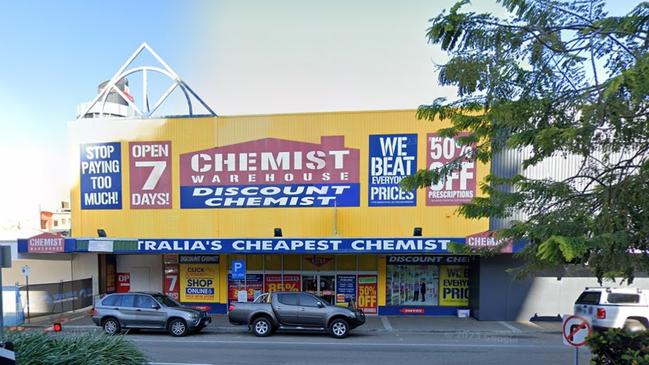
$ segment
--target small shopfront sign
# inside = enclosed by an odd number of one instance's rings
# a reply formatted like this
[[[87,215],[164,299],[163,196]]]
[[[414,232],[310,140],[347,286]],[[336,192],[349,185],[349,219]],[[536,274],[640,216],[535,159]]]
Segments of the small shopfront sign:
[[[116,291],[119,293],[125,293],[130,291],[130,273],[117,273],[117,286]]]
[[[62,236],[50,233],[43,233],[36,236],[32,237],[28,239],[28,253],[57,253],[65,251],[65,240]]]

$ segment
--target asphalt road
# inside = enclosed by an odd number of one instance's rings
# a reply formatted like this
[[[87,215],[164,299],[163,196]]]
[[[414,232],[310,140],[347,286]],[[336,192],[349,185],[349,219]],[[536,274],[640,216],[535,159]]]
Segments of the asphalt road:
[[[575,352],[562,344],[560,334],[541,333],[527,334],[501,334],[460,332],[450,333],[408,334],[392,332],[353,333],[347,339],[337,340],[318,334],[278,334],[265,338],[258,338],[248,334],[200,334],[176,339],[161,333],[143,333],[126,335],[149,356],[153,365],[190,364],[301,364],[405,365],[410,364],[474,364],[478,365],[503,364],[574,364]],[[588,349],[584,348],[580,352],[579,364],[588,364],[590,358]]]

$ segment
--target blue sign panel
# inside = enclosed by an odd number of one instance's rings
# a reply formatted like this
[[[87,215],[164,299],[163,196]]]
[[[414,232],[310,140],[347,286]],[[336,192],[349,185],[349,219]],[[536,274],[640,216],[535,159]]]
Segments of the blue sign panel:
[[[138,239],[138,250],[132,250],[114,251],[118,253],[136,252],[145,253],[209,253],[213,254],[222,253],[356,253],[398,254],[403,253],[450,253],[450,243],[459,244],[465,244],[465,238],[419,238],[407,237],[405,238],[346,238],[342,239],[320,238],[280,238],[252,239],[248,238],[234,239]]]
[[[356,300],[356,275],[338,275],[336,285],[336,293],[344,295],[344,302],[347,303],[353,300]],[[338,299],[335,301],[340,302]]]
[[[181,209],[202,208],[248,208],[252,207],[261,208],[286,207],[348,207],[360,205],[360,184],[356,183],[348,184],[308,184],[302,185],[262,185],[240,186],[208,186],[194,187],[181,186]]]
[[[414,174],[417,169],[417,134],[394,134],[390,135],[369,135],[369,147],[368,206],[372,207],[381,206],[416,206],[416,191],[403,191],[399,186],[400,181],[406,176]]]
[[[233,260],[232,263],[231,275],[233,280],[241,280],[245,279],[246,275],[246,271],[245,262],[244,260]]]
[[[82,144],[80,152],[80,181],[81,209],[122,209],[121,145],[118,141],[111,143],[104,143]]]

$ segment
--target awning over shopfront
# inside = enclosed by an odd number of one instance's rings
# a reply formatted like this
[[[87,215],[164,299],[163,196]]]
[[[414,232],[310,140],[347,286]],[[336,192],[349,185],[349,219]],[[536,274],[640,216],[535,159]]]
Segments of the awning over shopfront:
[[[466,245],[466,239],[462,237],[441,238],[431,237],[417,237],[375,238],[216,238],[142,238],[138,239],[80,238],[66,238],[64,250],[58,252],[91,252],[125,254],[193,253],[198,254],[217,254],[244,253],[251,254],[293,253],[364,254],[419,254],[423,253],[438,254],[453,253],[453,245]],[[29,239],[18,239],[18,251],[22,253],[29,253]],[[523,245],[513,245],[512,252],[520,251]]]

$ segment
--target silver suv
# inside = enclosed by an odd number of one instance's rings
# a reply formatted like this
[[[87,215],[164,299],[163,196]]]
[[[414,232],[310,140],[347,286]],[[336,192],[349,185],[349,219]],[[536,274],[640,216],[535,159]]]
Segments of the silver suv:
[[[168,296],[159,293],[131,292],[110,294],[101,299],[94,307],[92,319],[95,324],[102,327],[105,332],[110,335],[120,333],[122,329],[163,329],[173,336],[183,336],[191,332],[199,332],[211,321],[211,317],[206,312],[183,306]]]

